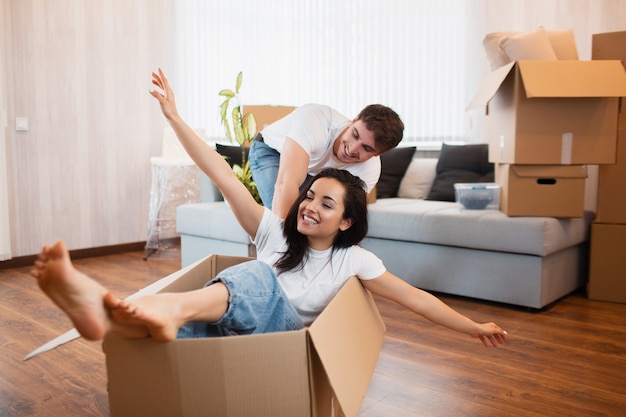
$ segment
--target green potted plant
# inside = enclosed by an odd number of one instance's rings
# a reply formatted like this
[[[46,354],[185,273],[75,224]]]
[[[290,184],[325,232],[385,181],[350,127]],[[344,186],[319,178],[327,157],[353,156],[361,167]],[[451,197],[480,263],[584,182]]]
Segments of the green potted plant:
[[[223,89],[217,94],[225,98],[220,107],[220,118],[225,131],[226,137],[230,143],[237,143],[241,149],[241,165],[235,164],[232,165],[233,172],[241,182],[245,185],[257,202],[261,203],[261,199],[256,186],[253,180],[246,149],[249,147],[257,132],[256,121],[253,113],[243,114],[239,94],[242,81],[242,71],[237,76],[234,91],[230,89]]]

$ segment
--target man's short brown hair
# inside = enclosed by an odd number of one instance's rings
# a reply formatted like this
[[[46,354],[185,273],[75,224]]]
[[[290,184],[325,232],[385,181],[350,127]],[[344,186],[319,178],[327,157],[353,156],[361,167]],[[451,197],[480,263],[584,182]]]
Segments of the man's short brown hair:
[[[382,154],[388,150],[396,147],[403,137],[404,124],[397,113],[389,107],[378,104],[367,105],[357,116],[355,120],[362,120],[368,129],[374,133],[377,151]]]

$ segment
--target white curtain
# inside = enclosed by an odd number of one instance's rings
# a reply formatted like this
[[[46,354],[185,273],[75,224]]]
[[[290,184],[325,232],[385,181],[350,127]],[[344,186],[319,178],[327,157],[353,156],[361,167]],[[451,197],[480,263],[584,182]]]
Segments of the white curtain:
[[[206,129],[207,137],[222,137],[222,130],[216,113],[221,100],[216,93],[223,88],[234,88],[236,73],[243,71],[242,104],[266,104],[299,105],[309,102],[328,104],[349,117],[354,117],[366,104],[379,103],[395,108],[405,123],[405,141],[437,144],[442,141],[462,142],[467,140],[464,109],[468,101],[464,79],[466,2],[458,0],[425,1],[419,0],[268,0],[239,0],[227,1],[186,0],[175,2],[174,66],[170,78],[174,86],[180,112],[191,126]]]

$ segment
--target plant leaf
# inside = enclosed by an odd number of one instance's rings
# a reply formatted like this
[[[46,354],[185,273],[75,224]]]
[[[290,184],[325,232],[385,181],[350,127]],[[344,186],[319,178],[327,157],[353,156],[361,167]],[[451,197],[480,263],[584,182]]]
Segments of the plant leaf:
[[[232,116],[233,128],[235,135],[236,142],[241,146],[245,145],[245,140],[240,111],[240,107],[234,107],[232,111]]]
[[[224,120],[224,127],[225,133],[227,140],[231,143],[233,143],[233,135],[231,130],[230,123],[227,121],[229,120]]]
[[[236,95],[235,94],[232,90],[228,89],[222,89],[218,94],[218,95],[230,98],[232,98]]]
[[[226,117],[227,117],[227,113],[229,102],[228,98],[227,101],[226,99],[220,106],[220,116],[222,123],[223,124],[227,122]]]
[[[255,116],[251,113],[247,113],[244,117],[243,129],[246,136],[247,141],[252,141],[257,132],[257,128]]]
[[[242,80],[242,72],[241,70],[238,74],[236,79],[235,92],[238,93],[241,86]]]

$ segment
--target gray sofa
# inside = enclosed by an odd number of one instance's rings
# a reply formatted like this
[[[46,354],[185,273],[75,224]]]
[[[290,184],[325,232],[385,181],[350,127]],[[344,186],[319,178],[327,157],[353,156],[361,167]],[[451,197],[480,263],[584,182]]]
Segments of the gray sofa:
[[[426,290],[539,309],[585,285],[587,273],[587,245],[592,214],[587,212],[584,218],[561,219],[538,217],[508,217],[498,210],[465,210],[456,202],[424,200],[419,194],[404,191],[407,183],[415,190],[415,181],[428,188],[433,177],[436,162],[414,157],[401,182],[397,197],[380,199],[369,205],[369,233],[361,245],[379,256],[391,272],[413,285]],[[255,254],[248,237],[238,224],[218,191],[207,177],[201,179],[201,203],[183,205],[177,208],[177,230],[181,237],[182,262],[184,267],[212,253],[246,256]]]

